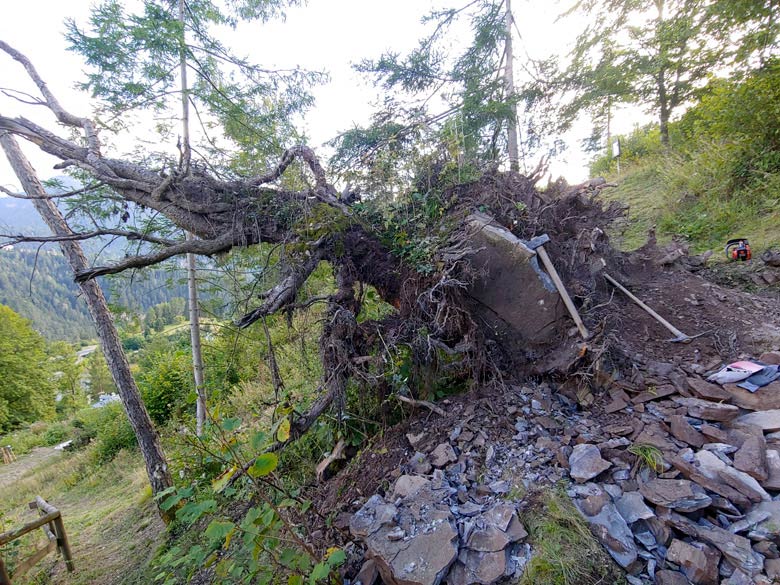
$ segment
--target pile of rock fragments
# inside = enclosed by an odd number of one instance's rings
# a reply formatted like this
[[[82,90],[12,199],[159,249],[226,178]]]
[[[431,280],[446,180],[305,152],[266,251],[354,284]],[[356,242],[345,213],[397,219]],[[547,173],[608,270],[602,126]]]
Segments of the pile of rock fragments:
[[[729,383],[722,387],[708,383],[693,372],[681,379],[678,371],[670,371],[670,384],[648,386],[643,392],[630,396],[627,388],[613,387],[605,413],[628,413],[627,423],[604,427],[600,435],[589,440],[581,433],[573,447],[565,447],[572,477],[577,483],[568,491],[614,559],[627,571],[630,583],[654,582],[664,584],[743,584],[780,582],[780,448],[780,385],[776,382],[751,393]],[[780,353],[772,352],[760,357],[768,363],[780,363]]]
[[[365,546],[367,561],[356,581],[371,585],[378,579],[392,585],[482,584],[510,582],[520,576],[533,551],[525,541],[527,534],[517,513],[528,490],[570,480],[567,492],[597,537],[633,585],[647,583],[674,584],[770,584],[780,579],[780,381],[751,393],[734,385],[717,386],[704,381],[702,367],[656,363],[647,366],[638,380],[617,381],[586,411],[576,401],[546,384],[532,387],[514,386],[505,395],[506,403],[487,407],[469,403],[457,413],[448,436],[426,431],[423,423],[407,435],[408,457],[395,471],[386,493],[361,501],[349,524],[353,537]],[[491,418],[478,409],[492,410],[494,420],[504,420],[502,433],[484,426]],[[760,356],[765,363],[780,363],[780,352]]]

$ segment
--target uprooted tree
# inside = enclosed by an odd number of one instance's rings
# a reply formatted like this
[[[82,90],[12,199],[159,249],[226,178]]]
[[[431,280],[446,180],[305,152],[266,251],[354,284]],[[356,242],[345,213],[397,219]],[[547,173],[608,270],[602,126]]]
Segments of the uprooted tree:
[[[80,133],[80,139],[68,139],[25,118],[0,116],[0,130],[28,141],[62,161],[57,167],[77,169],[114,197],[158,213],[197,238],[187,239],[116,227],[42,238],[19,236],[16,241],[77,240],[103,235],[122,236],[144,244],[143,252],[106,266],[93,266],[76,272],[77,282],[89,281],[99,276],[153,265],[187,253],[209,256],[224,254],[233,248],[269,243],[284,250],[278,283],[257,296],[256,306],[236,322],[245,328],[271,314],[306,308],[314,302],[326,302],[326,314],[318,348],[324,371],[319,395],[305,412],[294,414],[289,442],[303,434],[322,413],[333,405],[342,410],[349,379],[389,390],[383,371],[392,363],[391,348],[407,347],[418,383],[435,375],[483,382],[501,380],[502,373],[521,368],[538,371],[566,371],[581,349],[565,332],[568,327],[558,295],[537,265],[533,253],[519,242],[547,232],[556,239],[551,254],[577,302],[585,303],[594,287],[588,257],[612,254],[601,226],[620,210],[603,208],[576,190],[551,189],[544,197],[533,188],[537,178],[493,171],[467,185],[447,185],[444,165],[433,167],[419,179],[418,191],[430,194],[426,203],[414,202],[396,211],[396,216],[417,217],[400,232],[349,193],[341,194],[328,182],[325,171],[309,147],[288,148],[275,168],[260,176],[223,178],[194,162],[161,169],[103,154],[95,121],[65,112],[27,58],[1,41],[0,48],[22,64],[41,92],[42,102],[66,129]],[[302,298],[299,291],[322,262],[331,264],[336,290],[314,298]],[[381,320],[358,320],[364,295],[369,285],[395,310]],[[305,163],[310,184],[298,190],[274,185],[297,158]],[[553,345],[571,349],[544,362],[538,349]],[[414,246],[414,255],[397,241]]]

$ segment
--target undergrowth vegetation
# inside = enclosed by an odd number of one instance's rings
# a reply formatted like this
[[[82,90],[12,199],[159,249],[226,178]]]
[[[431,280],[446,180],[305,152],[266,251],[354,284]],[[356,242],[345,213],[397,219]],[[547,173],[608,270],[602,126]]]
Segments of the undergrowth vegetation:
[[[617,174],[616,161],[607,156],[596,159],[591,168],[591,175],[605,175],[619,186],[605,191],[605,197],[629,204],[629,222],[623,235],[623,246],[632,250],[644,243],[648,229],[655,225],[660,239],[680,238],[689,241],[695,251],[721,248],[729,238],[748,237],[755,248],[762,249],[780,244],[780,233],[776,227],[780,222],[780,131],[775,123],[780,106],[780,61],[774,59],[742,81],[715,80],[702,93],[701,101],[670,126],[670,149],[661,147],[656,126],[641,128],[621,138],[621,175]]]
[[[594,585],[602,583],[610,583],[614,585],[626,585],[625,577],[591,533],[586,521],[575,508],[565,492],[561,489],[533,493],[530,499],[530,504],[520,517],[529,533],[529,541],[534,550],[534,555],[528,563],[518,585]]]

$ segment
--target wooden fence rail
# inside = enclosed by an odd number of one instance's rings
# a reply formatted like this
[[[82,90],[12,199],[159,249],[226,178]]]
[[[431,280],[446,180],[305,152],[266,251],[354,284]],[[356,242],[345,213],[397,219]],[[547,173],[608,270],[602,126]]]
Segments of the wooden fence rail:
[[[16,566],[13,576],[18,578],[28,572],[31,568],[48,554],[58,549],[64,558],[66,567],[69,572],[73,571],[73,561],[64,525],[61,512],[38,495],[35,501],[29,504],[30,509],[37,509],[40,514],[39,518],[26,524],[19,528],[0,534],[0,547],[5,545],[38,528],[42,529],[47,540],[47,544],[35,551],[32,555],[25,559]],[[0,585],[11,585],[11,578],[0,555]]]

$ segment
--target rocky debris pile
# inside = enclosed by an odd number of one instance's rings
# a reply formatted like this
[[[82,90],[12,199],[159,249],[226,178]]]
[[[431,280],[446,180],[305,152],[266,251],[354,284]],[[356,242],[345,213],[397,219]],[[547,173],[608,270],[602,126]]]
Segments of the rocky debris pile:
[[[614,383],[604,413],[617,422],[599,427],[592,419],[583,419],[571,447],[561,446],[559,459],[565,457],[574,483],[568,492],[596,535],[634,585],[654,582],[664,584],[769,584],[780,580],[780,382],[774,382],[752,393],[733,384],[721,386],[708,383],[692,371],[680,379],[681,368],[674,368],[658,379],[644,379],[641,387],[628,382]],[[759,358],[766,363],[780,363],[780,352],[769,352]]]
[[[527,534],[517,514],[522,498],[530,489],[559,482],[566,474],[555,457],[560,443],[555,436],[578,417],[573,403],[563,396],[555,396],[548,385],[535,388],[512,386],[504,396],[510,404],[500,416],[482,412],[482,407],[472,403],[466,406],[444,442],[438,443],[436,434],[425,429],[405,435],[410,447],[408,459],[394,471],[395,482],[387,494],[371,496],[351,518],[349,525],[352,536],[365,545],[367,559],[355,582],[372,585],[379,576],[385,584],[397,585],[476,584],[485,585],[519,577],[531,553],[530,546],[524,542]],[[504,429],[488,428],[491,420]],[[507,419],[515,421],[509,429],[505,424]]]
[[[457,488],[453,487],[442,470],[438,468],[430,479],[419,475],[404,475],[398,478],[386,499],[378,495],[372,496],[350,520],[351,534],[365,543],[368,556],[385,583],[396,585],[434,585],[445,581],[452,584],[493,583],[522,569],[520,544],[527,535],[517,515],[515,504],[481,498],[482,504],[472,501],[460,502]]]
[[[370,585],[380,578],[387,584],[490,583],[509,582],[520,574],[532,553],[516,511],[522,509],[527,491],[571,478],[568,494],[614,561],[625,570],[630,584],[769,584],[780,579],[780,380],[751,393],[733,384],[711,385],[702,376],[717,365],[648,362],[635,369],[633,377],[595,375],[606,391],[603,395],[579,392],[566,385],[513,386],[491,403],[482,400],[443,405],[448,417],[430,426],[422,419],[408,428],[406,456],[391,474],[392,486],[385,494],[354,502],[359,509],[350,520],[351,535],[365,546],[367,561],[358,581]],[[780,363],[780,351],[761,355],[763,363]]]

